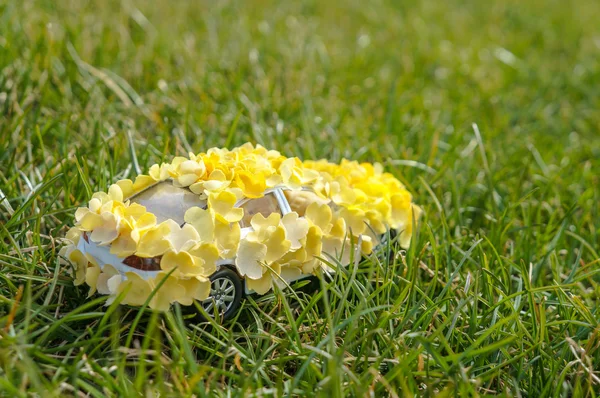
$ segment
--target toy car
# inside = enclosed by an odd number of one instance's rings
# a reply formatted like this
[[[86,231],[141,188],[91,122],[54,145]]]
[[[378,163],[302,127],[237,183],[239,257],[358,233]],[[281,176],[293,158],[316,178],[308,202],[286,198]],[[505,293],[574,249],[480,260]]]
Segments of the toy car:
[[[332,271],[323,259],[326,254],[343,266],[348,264],[352,238],[360,244],[359,251],[369,254],[389,227],[399,231],[401,244],[406,247],[410,241],[413,219],[418,218],[419,211],[400,182],[377,166],[346,161],[338,165],[323,161],[314,162],[284,157],[278,152],[248,145],[230,150],[212,148],[206,153],[175,158],[172,163],[152,166],[148,175],[139,175],[135,181],[121,180],[111,186],[108,193],[95,193],[87,207],[78,208],[75,226],[67,235],[67,244],[61,252],[74,266],[75,285],[85,283],[90,286],[90,295],[96,292],[109,295],[108,304],[119,296],[122,304],[139,305],[146,303],[152,308],[166,311],[173,302],[189,305],[198,300],[207,314],[228,319],[235,315],[245,294],[266,294],[275,283],[282,287],[292,282],[323,271]]]

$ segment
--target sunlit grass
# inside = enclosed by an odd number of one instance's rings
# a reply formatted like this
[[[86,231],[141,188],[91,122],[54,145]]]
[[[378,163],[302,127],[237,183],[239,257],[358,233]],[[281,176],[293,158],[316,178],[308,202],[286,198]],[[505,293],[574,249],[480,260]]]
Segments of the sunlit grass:
[[[436,395],[597,396],[600,389],[599,360],[600,181],[600,77],[598,20],[600,3],[592,1],[418,2],[346,2],[343,8],[331,2],[166,2],[0,1],[0,396],[120,395],[275,396],[283,395],[374,396]],[[233,323],[203,322],[193,317],[194,308],[176,307],[165,315],[105,303],[102,296],[87,297],[87,288],[73,286],[58,257],[60,243],[77,207],[98,190],[172,156],[248,141],[260,143],[294,157],[378,161],[404,181],[425,213],[410,250],[358,259],[332,279],[248,299]]]

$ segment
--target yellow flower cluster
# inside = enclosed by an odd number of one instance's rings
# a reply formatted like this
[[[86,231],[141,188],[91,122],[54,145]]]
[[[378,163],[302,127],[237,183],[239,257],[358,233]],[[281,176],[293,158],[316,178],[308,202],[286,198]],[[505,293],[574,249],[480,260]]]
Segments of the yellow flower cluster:
[[[413,205],[411,195],[395,177],[383,171],[381,165],[344,160],[338,165],[324,161],[302,161],[297,158],[288,158],[275,151],[247,144],[232,150],[213,148],[202,154],[174,158],[172,162],[151,166],[148,175],[140,175],[134,180],[120,180],[107,191],[94,194],[86,207],[79,208],[76,213],[76,225],[67,235],[68,245],[63,248],[62,255],[73,263],[75,284],[87,283],[90,287],[90,295],[96,293],[112,295],[109,302],[120,294],[124,294],[123,304],[141,305],[161,282],[149,305],[153,308],[165,311],[173,301],[189,306],[193,301],[206,299],[210,291],[209,276],[216,271],[216,262],[220,259],[230,260],[245,279],[248,287],[260,294],[268,292],[274,284],[305,274],[311,274],[326,266],[319,259],[325,254],[339,257],[344,265],[348,260],[350,239],[362,237],[361,251],[367,255],[388,227],[400,231],[400,243],[404,248],[410,244],[413,221],[419,217],[419,208]],[[158,224],[156,217],[142,206],[126,199],[152,185],[170,179],[176,187],[185,187],[208,203],[206,208],[192,207],[186,210],[183,227],[171,219]],[[266,217],[258,213],[251,218],[252,231],[242,236],[239,221],[244,217],[244,210],[234,205],[243,198],[261,198],[269,188],[282,187],[290,190],[311,189],[322,200],[308,204],[303,215],[293,211],[282,216],[277,212]],[[83,233],[98,246],[106,246],[113,258],[123,259],[132,255],[145,259],[160,261],[160,272],[148,277],[142,272],[116,270],[118,266],[108,263],[100,267],[95,259],[76,248]]]

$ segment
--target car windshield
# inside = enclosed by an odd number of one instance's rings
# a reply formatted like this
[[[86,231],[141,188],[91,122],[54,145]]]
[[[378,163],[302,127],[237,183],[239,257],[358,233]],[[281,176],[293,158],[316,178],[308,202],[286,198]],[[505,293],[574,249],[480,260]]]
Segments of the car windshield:
[[[207,207],[207,202],[186,188],[178,187],[174,186],[171,181],[164,181],[153,186],[130,198],[131,202],[145,206],[147,211],[153,213],[157,219],[157,224],[166,220],[171,219],[181,225],[184,221],[185,212],[192,207],[200,207],[204,209]]]

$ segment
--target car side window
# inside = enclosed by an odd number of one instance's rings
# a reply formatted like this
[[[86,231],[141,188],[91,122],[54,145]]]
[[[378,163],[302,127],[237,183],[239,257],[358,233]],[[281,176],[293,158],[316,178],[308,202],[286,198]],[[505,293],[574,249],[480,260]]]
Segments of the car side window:
[[[240,221],[240,225],[242,228],[251,226],[250,222],[253,216],[259,213],[266,217],[273,213],[277,213],[282,214],[277,199],[273,193],[267,193],[263,197],[249,200],[240,206],[244,211],[244,216]]]
[[[320,204],[329,204],[332,210],[336,210],[333,207],[334,205],[332,201],[320,197],[312,191],[304,190],[284,190],[283,192],[289,204],[291,210],[297,213],[301,218],[305,215],[307,207],[312,203],[316,202]]]

